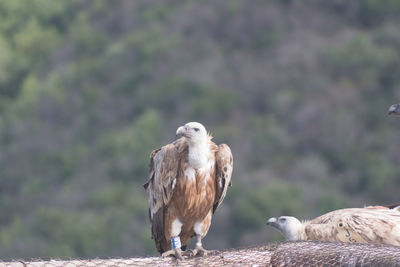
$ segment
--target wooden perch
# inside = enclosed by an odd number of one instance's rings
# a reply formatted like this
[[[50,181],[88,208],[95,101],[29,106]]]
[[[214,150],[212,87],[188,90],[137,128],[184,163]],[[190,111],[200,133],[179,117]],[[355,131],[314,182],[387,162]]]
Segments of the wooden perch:
[[[65,267],[86,266],[197,266],[305,266],[394,266],[400,266],[400,247],[393,246],[351,243],[308,241],[297,241],[291,242],[272,243],[253,247],[237,249],[232,249],[223,251],[218,255],[203,257],[197,257],[178,261],[172,258],[168,258],[162,259],[158,257],[115,259],[68,260],[32,261],[22,261],[0,262],[0,266],[19,267],[40,267],[44,266],[49,267],[56,267],[61,266]]]

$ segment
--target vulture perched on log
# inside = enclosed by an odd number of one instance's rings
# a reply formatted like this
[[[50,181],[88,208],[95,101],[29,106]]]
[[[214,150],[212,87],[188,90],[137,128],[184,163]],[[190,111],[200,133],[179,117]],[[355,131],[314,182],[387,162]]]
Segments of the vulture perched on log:
[[[204,255],[208,253],[202,246],[202,240],[208,232],[213,214],[222,202],[231,183],[231,179],[233,164],[231,149],[225,144],[217,145],[211,141],[211,137],[202,124],[195,122],[190,122],[178,128],[176,134],[180,138],[172,143],[153,151],[150,156],[149,181],[144,185],[148,198],[149,206],[149,216],[152,234],[156,246],[162,257],[172,255],[182,260],[182,253],[192,236],[196,236],[196,247],[190,254],[195,255]]]
[[[352,208],[336,210],[328,213],[309,221],[300,222],[297,218],[290,216],[282,216],[276,219],[275,217],[268,219],[267,224],[276,228],[289,240],[313,240],[330,241],[353,242],[377,244],[387,244],[400,246],[400,205],[392,205],[388,206],[371,206],[363,208]]]

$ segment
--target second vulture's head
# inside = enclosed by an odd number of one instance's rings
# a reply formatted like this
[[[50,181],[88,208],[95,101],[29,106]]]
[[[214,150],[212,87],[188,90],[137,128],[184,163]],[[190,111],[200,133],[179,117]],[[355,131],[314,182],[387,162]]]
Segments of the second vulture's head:
[[[189,144],[195,146],[207,142],[207,132],[205,128],[201,123],[195,122],[191,122],[187,123],[183,126],[179,127],[176,132],[177,137],[184,137]]]
[[[399,116],[400,114],[400,104],[394,104],[390,106],[388,110],[388,114],[391,115],[393,114]]]
[[[274,217],[268,219],[267,224],[277,229],[284,235],[287,240],[292,241],[299,240],[299,232],[300,232],[302,228],[302,224],[297,218],[290,216],[282,216],[278,218]]]

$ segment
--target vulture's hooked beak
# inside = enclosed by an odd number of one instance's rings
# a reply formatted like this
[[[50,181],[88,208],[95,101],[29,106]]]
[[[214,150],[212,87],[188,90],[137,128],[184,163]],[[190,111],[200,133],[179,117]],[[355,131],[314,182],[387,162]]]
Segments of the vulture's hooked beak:
[[[275,227],[277,226],[277,218],[275,217],[271,217],[273,218],[269,218],[266,223],[266,225],[269,225]]]
[[[394,104],[390,106],[388,110],[388,115],[394,114],[396,115],[400,115],[399,108],[400,108],[400,104]]]
[[[187,131],[186,127],[182,126],[181,126],[177,129],[176,134],[176,136],[179,138],[183,136],[186,136],[187,132]]]

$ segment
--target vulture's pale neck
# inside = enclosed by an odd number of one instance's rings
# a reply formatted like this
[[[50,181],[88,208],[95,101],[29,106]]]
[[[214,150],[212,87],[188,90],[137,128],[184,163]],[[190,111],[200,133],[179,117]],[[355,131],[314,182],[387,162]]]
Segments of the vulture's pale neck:
[[[289,241],[304,240],[305,230],[305,225],[298,220],[296,219],[297,220],[292,220],[291,222],[287,224],[285,228],[281,230],[284,235]]]
[[[299,228],[301,229],[298,229],[294,232],[288,234],[287,238],[289,241],[304,240],[303,235],[304,237],[305,231],[304,233],[304,228]]]
[[[302,225],[297,225],[291,235],[290,238],[287,238],[291,241],[302,240],[307,240],[306,234],[305,231],[305,223],[300,224]]]
[[[210,151],[207,139],[196,142],[188,142],[188,157],[189,163],[194,169],[205,168],[207,165],[208,159],[210,152]]]

